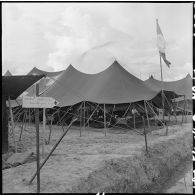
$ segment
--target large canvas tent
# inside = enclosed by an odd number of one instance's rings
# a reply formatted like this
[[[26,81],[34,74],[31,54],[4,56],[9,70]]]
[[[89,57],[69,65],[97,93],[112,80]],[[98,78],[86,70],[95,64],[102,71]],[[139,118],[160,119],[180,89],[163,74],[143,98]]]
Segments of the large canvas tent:
[[[71,65],[64,71],[53,85],[42,95],[52,97],[61,103],[58,105],[62,107],[64,106],[73,105],[82,101],[95,102],[101,104],[119,104],[124,103],[137,102],[143,100],[150,100],[156,96],[161,90],[153,90],[150,88],[142,81],[128,72],[116,61],[112,65],[105,70],[99,73],[95,74],[89,74],[83,73],[77,70]]]

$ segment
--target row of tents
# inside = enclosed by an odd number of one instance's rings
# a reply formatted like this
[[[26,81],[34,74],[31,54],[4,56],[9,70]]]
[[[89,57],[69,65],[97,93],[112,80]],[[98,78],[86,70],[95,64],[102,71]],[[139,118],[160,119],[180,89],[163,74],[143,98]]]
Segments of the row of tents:
[[[61,103],[57,106],[61,107],[73,105],[83,101],[87,101],[102,104],[119,104],[136,102],[144,100],[148,101],[154,99],[161,92],[162,86],[166,97],[172,98],[177,98],[185,95],[185,99],[191,99],[192,95],[192,79],[189,74],[184,78],[177,81],[163,82],[163,86],[161,81],[155,79],[151,76],[150,78],[145,81],[143,81],[133,75],[127,71],[116,61],[105,70],[99,73],[95,74],[88,74],[80,72],[71,65],[63,71],[55,72],[49,72],[43,71],[35,67],[26,75],[45,75],[45,77],[39,81],[39,86],[40,96],[52,97]],[[23,95],[33,96],[35,93],[35,88],[32,86],[26,90]],[[18,102],[20,102],[22,98],[18,98]]]
[[[186,100],[191,101],[192,91],[192,79],[189,74],[181,80],[168,82],[162,82],[151,77],[145,81],[143,81],[136,77],[126,70],[115,60],[113,64],[103,71],[96,74],[87,74],[79,71],[70,64],[66,70],[55,72],[49,72],[41,70],[35,67],[24,77],[25,81],[30,87],[25,86],[25,87],[18,90],[18,86],[22,85],[22,79],[19,84],[13,79],[18,76],[11,76],[11,73],[7,71],[3,77],[3,95],[9,94],[11,100],[11,107],[14,109],[21,108],[18,113],[22,110],[22,95],[35,96],[35,83],[39,83],[39,96],[55,98],[59,103],[54,109],[47,109],[48,119],[61,125],[68,124],[74,116],[80,117],[80,124],[85,125],[87,122],[89,126],[90,121],[101,123],[104,128],[109,127],[116,124],[116,114],[123,118],[123,117],[130,118],[134,109],[143,114],[145,118],[147,118],[149,125],[149,118],[156,114],[157,109],[162,108],[169,112],[175,107],[175,101],[183,102],[182,106],[185,110]],[[22,120],[27,117],[27,110],[21,114],[15,114],[22,117]],[[10,95],[9,87],[11,91],[15,89],[15,96]],[[5,84],[11,79],[13,83],[7,86]],[[164,97],[164,105],[161,103]],[[135,126],[135,114],[134,117],[134,128]],[[30,111],[29,109],[29,122],[30,120]],[[27,89],[23,92],[22,94],[22,89]],[[68,118],[68,122],[63,118]],[[29,82],[27,81],[29,77]],[[55,115],[55,117],[50,117]]]

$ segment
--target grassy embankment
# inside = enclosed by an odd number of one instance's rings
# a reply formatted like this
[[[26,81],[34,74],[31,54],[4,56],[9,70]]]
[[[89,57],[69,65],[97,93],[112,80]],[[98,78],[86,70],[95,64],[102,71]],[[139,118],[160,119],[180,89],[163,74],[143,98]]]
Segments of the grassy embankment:
[[[94,171],[86,178],[82,178],[77,185],[72,188],[72,192],[90,192],[95,193],[100,192],[129,193],[158,192],[157,188],[162,186],[174,173],[179,165],[188,161],[190,161],[191,157],[192,145],[192,137],[190,131],[181,131],[167,137],[164,136],[152,144],[150,144],[149,150],[149,154],[147,155],[144,148],[142,148],[142,152],[136,155],[125,157],[118,159],[114,159],[106,161],[103,166],[99,169]]]

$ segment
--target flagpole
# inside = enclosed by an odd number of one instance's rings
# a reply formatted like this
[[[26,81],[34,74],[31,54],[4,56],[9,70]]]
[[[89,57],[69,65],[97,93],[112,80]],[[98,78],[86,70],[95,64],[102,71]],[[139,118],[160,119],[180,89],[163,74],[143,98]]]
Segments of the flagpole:
[[[164,95],[163,88],[164,90],[163,85],[163,78],[162,67],[161,54],[160,57],[160,62],[161,76],[161,88],[162,102],[163,116],[163,123],[164,121]]]

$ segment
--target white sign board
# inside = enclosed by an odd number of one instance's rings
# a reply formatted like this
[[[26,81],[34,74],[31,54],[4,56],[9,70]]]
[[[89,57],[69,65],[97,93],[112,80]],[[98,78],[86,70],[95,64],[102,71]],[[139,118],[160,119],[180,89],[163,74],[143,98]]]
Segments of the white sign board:
[[[50,97],[35,97],[23,96],[22,103],[22,107],[25,108],[51,108],[57,105],[60,102],[57,102],[54,98]]]

